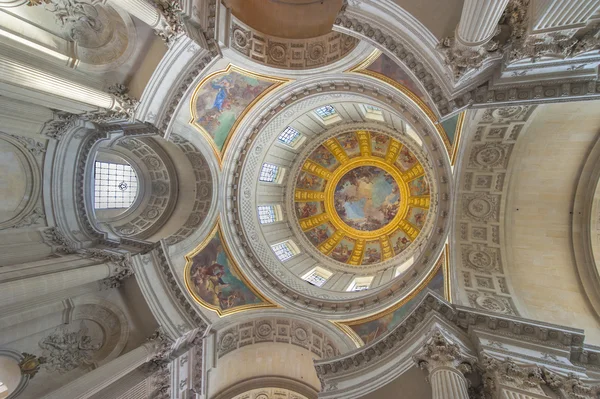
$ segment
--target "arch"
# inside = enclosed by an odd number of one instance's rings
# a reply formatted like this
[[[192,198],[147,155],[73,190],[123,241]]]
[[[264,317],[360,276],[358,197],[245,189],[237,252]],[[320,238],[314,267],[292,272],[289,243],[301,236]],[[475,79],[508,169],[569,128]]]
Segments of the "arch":
[[[40,153],[44,153],[42,144],[33,139],[0,132],[0,140],[1,162],[0,166],[3,170],[0,177],[4,182],[2,190],[5,194],[0,212],[0,230],[12,227],[21,227],[31,224],[26,218],[34,213],[39,217],[43,215],[42,211],[36,209],[41,190],[41,173],[34,154],[36,150]],[[28,145],[32,150],[27,150]],[[30,221],[34,223],[38,219]]]

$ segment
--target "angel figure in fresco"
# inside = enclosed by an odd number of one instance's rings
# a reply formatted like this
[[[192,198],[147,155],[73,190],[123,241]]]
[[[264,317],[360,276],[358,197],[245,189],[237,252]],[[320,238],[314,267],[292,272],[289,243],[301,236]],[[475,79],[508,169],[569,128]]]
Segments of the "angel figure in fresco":
[[[227,77],[224,77],[219,80],[210,82],[212,88],[217,90],[217,94],[214,101],[212,108],[217,110],[218,112],[222,112],[224,108],[229,110],[231,107],[231,102],[229,98],[233,84]]]

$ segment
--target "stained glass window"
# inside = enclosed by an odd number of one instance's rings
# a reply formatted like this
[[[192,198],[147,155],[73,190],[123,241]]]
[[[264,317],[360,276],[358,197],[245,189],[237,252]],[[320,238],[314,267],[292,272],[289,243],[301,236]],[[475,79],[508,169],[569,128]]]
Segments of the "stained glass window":
[[[261,170],[259,179],[260,181],[271,182],[275,182],[277,178],[279,170],[279,166],[268,163],[264,163]]]
[[[325,105],[314,110],[315,113],[322,119],[326,119],[336,114],[336,112],[335,108],[331,105]]]
[[[300,134],[297,130],[290,126],[289,126],[285,128],[285,130],[278,136],[278,140],[282,143],[287,145],[291,147],[293,147],[296,142],[297,142],[301,135]]]
[[[275,222],[277,218],[276,219],[275,207],[271,205],[267,205],[269,206],[258,206],[258,211],[259,219],[261,224],[266,224],[273,223]]]
[[[284,261],[296,255],[297,252],[295,250],[288,241],[286,241],[281,243],[275,244],[271,246],[277,257],[282,261]]]
[[[94,184],[94,209],[127,208],[131,206],[135,200],[138,190],[138,182],[136,174],[132,167],[126,164],[120,164],[96,161],[95,163]]]

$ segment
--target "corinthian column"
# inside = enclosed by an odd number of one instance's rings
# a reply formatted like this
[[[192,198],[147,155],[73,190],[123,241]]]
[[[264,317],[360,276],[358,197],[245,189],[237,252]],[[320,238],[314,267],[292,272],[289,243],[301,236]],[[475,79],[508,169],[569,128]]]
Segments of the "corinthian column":
[[[181,11],[178,1],[173,0],[161,2],[155,7],[146,0],[110,0],[111,3],[133,15],[148,25],[169,45],[170,45],[177,36],[183,32],[183,27],[179,15]]]
[[[431,385],[433,399],[469,399],[468,390],[468,383],[462,373],[472,371],[471,360],[462,354],[458,345],[451,343],[438,329],[427,342],[424,347],[413,356],[414,360],[420,368],[428,371],[428,379]]]
[[[464,46],[471,47],[476,47],[484,45],[495,35],[500,18],[509,1],[510,0],[466,0],[463,6],[461,17],[456,32],[456,38],[458,42]]]
[[[481,362],[481,369],[483,370],[484,392],[492,397],[515,399],[541,399],[548,398],[539,384],[544,384],[544,380],[542,376],[542,370],[537,365],[518,365],[511,359],[498,360],[483,354]]]

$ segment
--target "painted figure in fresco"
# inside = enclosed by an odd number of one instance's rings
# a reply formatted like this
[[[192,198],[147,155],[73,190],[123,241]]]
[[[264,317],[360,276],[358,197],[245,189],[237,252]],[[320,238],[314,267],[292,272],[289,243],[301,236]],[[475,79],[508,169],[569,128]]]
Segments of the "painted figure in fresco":
[[[192,260],[192,264],[189,270],[189,280],[196,294],[200,296],[204,301],[213,306],[225,310],[244,305],[261,302],[261,299],[256,296],[240,278],[232,267],[218,234],[216,234],[200,252],[193,256]]]
[[[381,254],[379,250],[377,248],[367,247],[364,254],[363,259],[363,264],[369,264],[379,262],[381,259]]]
[[[425,213],[421,211],[414,213],[414,221],[417,227],[421,227],[424,225],[425,219]]]
[[[427,181],[424,177],[420,177],[411,181],[409,184],[411,193],[411,195],[416,196],[428,194],[429,190],[427,182]]]
[[[382,153],[386,152],[386,147],[389,141],[388,137],[382,135],[376,134],[374,134],[371,136],[374,142],[373,151]]]
[[[308,173],[303,173],[298,177],[298,181],[297,186],[300,188],[304,188],[310,190],[312,190],[319,189],[321,184],[321,179],[318,177]]]
[[[320,145],[313,153],[311,157],[314,161],[327,168],[337,163],[335,156],[326,148]]]
[[[416,164],[417,160],[412,153],[404,148],[403,148],[400,153],[398,157],[398,159],[406,169],[410,168],[412,165]]]
[[[397,254],[403,250],[409,243],[410,245],[410,240],[406,237],[404,236],[400,236],[402,237],[398,237],[394,246],[394,250],[396,254]]]
[[[336,247],[331,253],[331,257],[338,261],[342,262],[346,262],[350,257],[352,252],[349,248],[347,244],[342,243]]]
[[[212,88],[217,90],[217,94],[214,101],[213,106],[218,112],[222,112],[224,108],[231,109],[231,103],[227,97],[231,95],[230,91],[234,84],[229,80],[227,76],[225,76],[219,80],[210,82]]]
[[[357,150],[358,150],[358,141],[355,136],[354,134],[345,134],[337,137],[337,139],[340,144],[346,153],[351,153]]]
[[[318,245],[328,239],[330,235],[328,229],[329,231],[329,226],[327,225],[322,225],[313,229],[308,232],[307,233],[310,240],[314,245]]]
[[[398,212],[400,199],[399,187],[391,175],[376,167],[368,166],[361,166],[350,171],[340,179],[335,189],[334,204],[337,213],[346,224],[355,229],[366,231],[374,231],[388,224]]]
[[[303,219],[303,218],[307,218],[317,213],[317,204],[315,203],[297,203],[297,210],[298,218]]]

